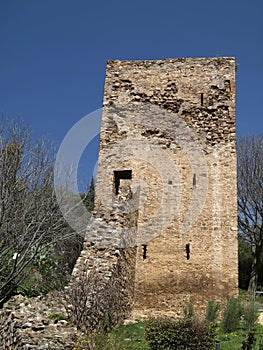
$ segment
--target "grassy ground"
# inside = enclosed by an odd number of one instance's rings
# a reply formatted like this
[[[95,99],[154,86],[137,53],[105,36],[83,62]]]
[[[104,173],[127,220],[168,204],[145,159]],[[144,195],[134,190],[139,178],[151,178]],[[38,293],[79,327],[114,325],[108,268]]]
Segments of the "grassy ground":
[[[101,350],[150,350],[150,349],[145,339],[145,326],[143,322],[137,322],[137,323],[119,327],[107,336],[103,335],[92,339],[86,340],[75,345],[74,350],[86,350],[93,349],[92,342],[96,343],[96,349]],[[241,350],[242,342],[247,339],[248,330],[247,332],[241,327],[235,332],[228,334],[223,333],[219,324],[216,330],[216,337],[220,342],[220,350]],[[252,350],[263,350],[263,325],[258,325],[255,331],[257,342]],[[215,350],[216,346],[215,347],[210,350]]]
[[[137,322],[137,323],[124,326],[124,325],[119,327],[113,332],[125,347],[124,349],[127,350],[146,350],[150,349],[145,339],[145,327],[143,322]]]
[[[116,338],[121,346],[118,350],[120,349],[131,350],[148,350],[150,349],[145,339],[145,326],[143,322],[137,322],[137,323],[119,327],[113,333]],[[242,344],[243,341],[247,340],[248,332],[241,325],[237,331],[227,334],[223,332],[219,324],[216,329],[216,339],[220,340],[220,350],[241,350]],[[255,335],[257,342],[254,346],[253,350],[263,350],[263,325],[257,325],[255,331]],[[251,295],[248,292],[240,290],[239,296],[239,300],[243,303],[248,303],[252,301]],[[263,295],[258,296],[259,301],[263,303]]]
[[[137,323],[127,325],[123,325],[112,331],[108,336],[102,335],[96,336],[96,338],[90,338],[79,344],[73,350],[89,350],[94,348],[91,344],[96,344],[96,349],[101,350],[151,350],[145,339],[145,324],[139,320]],[[248,332],[241,324],[237,331],[228,334],[223,331],[219,323],[216,328],[216,337],[220,342],[220,350],[241,350],[243,341],[247,340]],[[263,325],[258,324],[255,329],[256,344],[254,345],[253,350],[263,350]],[[239,298],[241,303],[245,304],[251,302],[251,295],[244,291],[241,291]],[[217,345],[215,345],[211,350],[215,350]],[[260,295],[260,303],[262,300],[263,296]]]
[[[217,337],[220,341],[220,350],[241,350],[242,342],[247,339],[248,331],[246,331],[242,328],[240,328],[236,331],[232,333],[228,334],[223,333],[219,326],[217,329]],[[260,347],[260,343],[263,339],[262,337],[263,333],[263,326],[258,325],[256,329],[255,330],[255,334],[257,341],[257,343],[253,349],[254,350],[263,350],[263,343],[262,343],[262,347]]]
[[[145,340],[144,327],[144,322],[139,322],[137,323],[120,327],[113,332],[125,350],[149,350],[150,348]],[[216,331],[216,337],[220,342],[220,350],[241,350],[242,343],[247,337],[247,332],[242,328],[240,328],[235,332],[228,334],[223,333],[219,325]],[[263,339],[263,326],[257,326],[255,332],[257,340],[257,344],[253,350],[263,350],[263,342],[261,348],[259,344]]]

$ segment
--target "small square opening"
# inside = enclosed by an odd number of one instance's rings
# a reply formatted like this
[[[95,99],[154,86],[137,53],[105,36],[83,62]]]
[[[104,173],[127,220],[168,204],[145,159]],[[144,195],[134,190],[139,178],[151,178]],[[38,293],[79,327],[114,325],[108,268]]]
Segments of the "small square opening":
[[[120,180],[131,180],[132,178],[132,170],[115,170],[114,173],[114,189],[115,195],[117,195],[119,194]]]

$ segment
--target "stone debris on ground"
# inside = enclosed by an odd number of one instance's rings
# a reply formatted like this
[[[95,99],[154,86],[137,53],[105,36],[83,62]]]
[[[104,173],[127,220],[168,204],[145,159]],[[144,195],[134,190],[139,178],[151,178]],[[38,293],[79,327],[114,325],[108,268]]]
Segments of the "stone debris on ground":
[[[33,349],[42,350],[46,349],[49,350],[53,349],[60,350],[72,350],[76,341],[83,336],[67,319],[66,309],[62,302],[62,298],[59,292],[53,292],[46,296],[41,296],[32,298],[28,298],[20,295],[15,296],[8,301],[0,312],[0,350],[28,350]]]

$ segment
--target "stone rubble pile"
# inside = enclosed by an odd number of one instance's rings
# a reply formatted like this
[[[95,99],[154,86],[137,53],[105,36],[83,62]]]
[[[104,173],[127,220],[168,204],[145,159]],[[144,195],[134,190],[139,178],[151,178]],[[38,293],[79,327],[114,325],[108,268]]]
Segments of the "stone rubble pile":
[[[54,349],[59,350],[72,350],[77,340],[84,336],[67,320],[66,309],[62,302],[62,295],[56,292],[48,295],[33,298],[29,298],[18,295],[9,300],[0,311],[0,350],[28,350],[32,349],[41,350],[47,349],[48,350]]]

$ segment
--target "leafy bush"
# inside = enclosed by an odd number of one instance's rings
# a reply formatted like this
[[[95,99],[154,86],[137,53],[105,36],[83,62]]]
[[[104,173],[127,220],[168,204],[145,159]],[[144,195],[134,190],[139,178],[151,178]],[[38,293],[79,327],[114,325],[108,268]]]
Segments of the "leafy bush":
[[[224,311],[222,323],[223,332],[230,333],[234,331],[237,330],[238,327],[240,323],[240,318],[242,314],[242,308],[238,300],[232,297],[228,298],[228,302]]]
[[[255,325],[257,321],[258,317],[258,310],[257,306],[252,303],[245,305],[243,309],[243,319],[245,327],[249,330],[251,330]]]
[[[257,344],[258,346],[258,350],[263,350],[263,336],[262,335],[256,340],[258,340]]]
[[[181,350],[185,349],[192,350],[211,350],[215,343],[215,331],[214,326],[210,325],[206,322],[195,319],[185,318],[185,319],[177,321],[169,319],[155,319],[149,320],[146,324],[146,340],[148,341],[151,350],[165,350],[176,349]]]
[[[215,302],[215,301],[212,300],[208,302],[206,312],[206,317],[205,317],[208,322],[215,322],[217,318],[221,307],[220,303]]]
[[[242,346],[241,349],[244,350],[252,350],[256,340],[255,335],[253,332],[249,332],[248,335],[247,339],[242,342]]]

